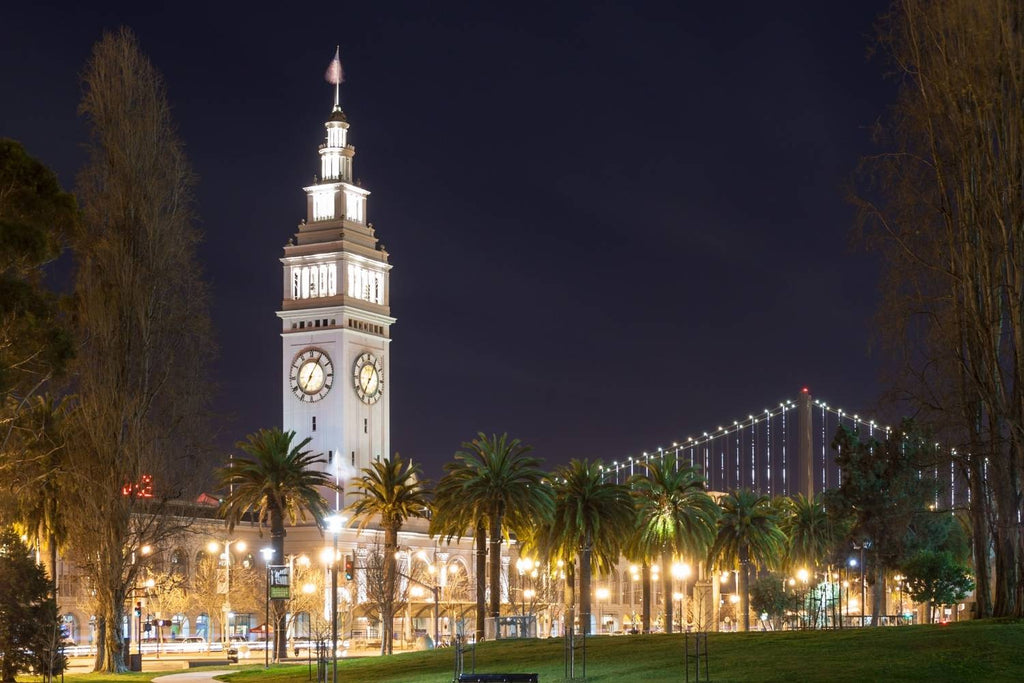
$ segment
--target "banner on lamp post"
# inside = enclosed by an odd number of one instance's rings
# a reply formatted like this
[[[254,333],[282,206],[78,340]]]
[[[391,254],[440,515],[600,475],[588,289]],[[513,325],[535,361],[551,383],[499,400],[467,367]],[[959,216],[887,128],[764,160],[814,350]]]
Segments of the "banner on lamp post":
[[[269,568],[269,599],[290,599],[290,567],[287,565],[271,565]]]

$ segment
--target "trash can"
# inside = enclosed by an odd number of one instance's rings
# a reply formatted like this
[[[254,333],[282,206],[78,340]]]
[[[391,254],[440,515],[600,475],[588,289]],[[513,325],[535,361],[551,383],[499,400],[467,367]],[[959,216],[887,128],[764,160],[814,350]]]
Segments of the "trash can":
[[[142,657],[141,653],[129,653],[129,670],[133,672],[138,672],[142,671]]]

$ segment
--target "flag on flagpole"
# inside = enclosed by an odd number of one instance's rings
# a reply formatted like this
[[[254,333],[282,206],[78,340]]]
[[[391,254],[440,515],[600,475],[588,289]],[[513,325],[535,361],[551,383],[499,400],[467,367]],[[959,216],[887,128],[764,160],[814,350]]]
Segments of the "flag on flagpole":
[[[327,82],[336,85],[340,84],[343,80],[342,66],[340,60],[340,45],[336,50],[335,56],[330,63],[325,73],[325,78]]]

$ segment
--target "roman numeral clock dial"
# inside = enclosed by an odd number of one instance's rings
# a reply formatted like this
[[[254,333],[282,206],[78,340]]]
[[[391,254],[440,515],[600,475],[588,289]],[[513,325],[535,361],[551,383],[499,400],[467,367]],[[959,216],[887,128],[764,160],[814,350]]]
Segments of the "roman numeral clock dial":
[[[312,403],[320,400],[326,396],[330,390],[333,383],[334,374],[332,361],[327,353],[321,349],[313,347],[304,350],[297,354],[292,362],[289,375],[292,392],[300,401]]]
[[[383,369],[381,359],[373,354],[365,351],[356,360],[353,367],[353,383],[356,394],[365,404],[375,404],[379,399],[383,390]]]

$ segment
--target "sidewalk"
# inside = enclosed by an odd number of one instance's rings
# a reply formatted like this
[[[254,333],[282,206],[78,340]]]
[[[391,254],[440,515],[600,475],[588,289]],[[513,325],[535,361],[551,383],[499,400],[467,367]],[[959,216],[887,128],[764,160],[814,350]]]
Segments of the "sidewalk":
[[[153,678],[152,681],[162,683],[210,683],[214,682],[214,676],[230,673],[232,672],[226,669],[217,671],[187,672],[173,674]]]

